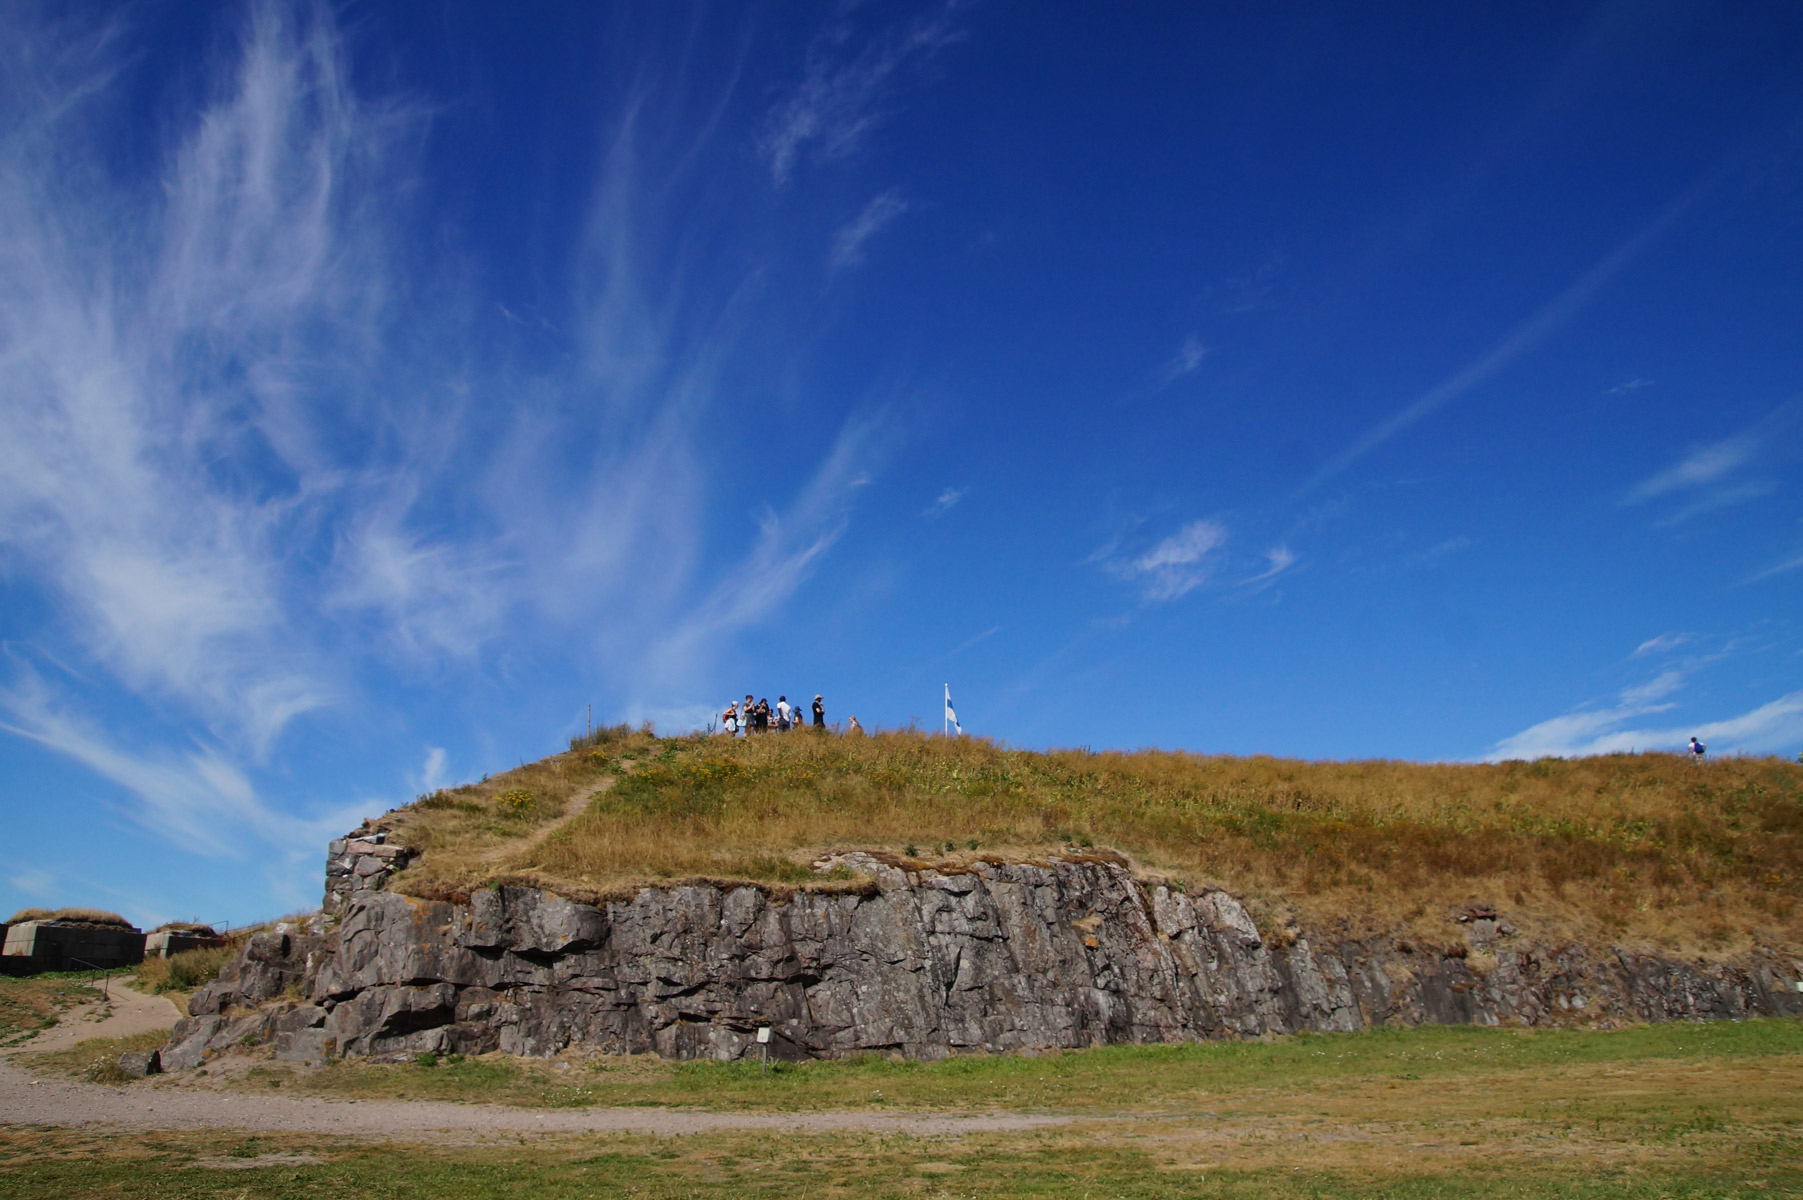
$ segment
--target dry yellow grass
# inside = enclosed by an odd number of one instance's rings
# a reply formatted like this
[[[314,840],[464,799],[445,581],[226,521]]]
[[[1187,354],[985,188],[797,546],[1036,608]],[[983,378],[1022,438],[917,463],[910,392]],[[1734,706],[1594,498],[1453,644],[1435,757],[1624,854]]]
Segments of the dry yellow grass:
[[[1192,887],[1221,886],[1245,897],[1266,926],[1352,921],[1358,929],[1443,928],[1447,908],[1477,902],[1496,904],[1523,932],[1655,945],[1671,951],[1729,954],[1757,944],[1803,946],[1797,890],[1803,874],[1803,768],[1774,759],[1731,759],[1701,765],[1667,754],[1473,765],[1304,761],[1169,753],[1031,752],[907,732],[858,737],[796,733],[745,740],[699,737],[663,740],[612,730],[597,741],[470,787],[439,794],[388,819],[426,852],[400,885],[421,895],[452,893],[507,878],[597,897],[687,877],[747,880],[781,887],[828,885],[807,864],[826,850],[869,849],[925,861],[958,862],[981,856],[1032,857],[1107,848],[1127,854],[1138,871]],[[590,791],[595,798],[571,817],[564,806]]]
[[[108,911],[89,908],[63,908],[52,910],[41,908],[28,908],[17,911],[5,923],[9,925],[35,921],[55,921],[131,929],[130,923],[121,915]]]

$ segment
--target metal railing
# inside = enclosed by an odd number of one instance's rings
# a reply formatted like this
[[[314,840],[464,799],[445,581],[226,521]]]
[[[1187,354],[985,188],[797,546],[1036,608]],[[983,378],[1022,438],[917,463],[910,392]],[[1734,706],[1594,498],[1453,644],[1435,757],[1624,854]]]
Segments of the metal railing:
[[[68,957],[64,962],[86,970],[89,975],[89,982],[91,986],[93,975],[97,973],[101,976],[103,987],[103,997],[106,1003],[110,1003],[110,980],[111,974],[120,969],[119,967],[103,967],[80,958]]]

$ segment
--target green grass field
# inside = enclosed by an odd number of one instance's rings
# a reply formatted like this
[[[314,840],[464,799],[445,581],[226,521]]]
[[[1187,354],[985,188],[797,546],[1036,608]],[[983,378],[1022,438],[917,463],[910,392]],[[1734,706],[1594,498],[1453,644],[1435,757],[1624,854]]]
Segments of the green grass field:
[[[182,1133],[116,1135],[13,1127],[0,1132],[0,1195],[11,1197],[460,1197],[1166,1197],[1388,1196],[1677,1197],[1803,1195],[1803,1021],[1651,1025],[1615,1031],[1521,1031],[1439,1027],[1186,1046],[1114,1047],[1038,1057],[970,1057],[929,1064],[876,1058],[775,1067],[766,1075],[753,1064],[663,1063],[653,1059],[541,1062],[496,1057],[386,1065],[346,1063],[316,1072],[267,1061],[221,1086],[256,1092],[353,1099],[444,1099],[555,1107],[652,1105],[744,1113],[1022,1111],[1070,1115],[1070,1124],[1035,1131],[930,1137],[869,1133],[730,1132],[693,1135],[496,1136],[478,1145],[430,1146],[372,1138]],[[158,1088],[191,1086],[156,1080],[130,1084],[151,1102]],[[72,1052],[42,1066],[78,1069],[83,1054]]]
[[[1291,1091],[1479,1077],[1507,1080],[1560,1071],[1643,1070],[1767,1060],[1803,1062],[1803,1024],[1787,1018],[1728,1023],[1645,1025],[1617,1031],[1552,1030],[1522,1031],[1436,1026],[1339,1035],[1303,1035],[1266,1042],[1226,1042],[1165,1046],[1114,1046],[1033,1057],[972,1055],[930,1063],[873,1056],[851,1060],[772,1064],[766,1073],[756,1061],[671,1063],[648,1057],[556,1062],[493,1056],[385,1064],[346,1060],[316,1071],[272,1063],[252,1070],[244,1086],[335,1097],[473,1100],[539,1107],[653,1105],[745,1112],[1010,1110],[1068,1113],[1169,1113],[1274,1088]]]
[[[1673,1126],[1619,1121],[1567,1135],[1554,1127],[1537,1146],[1474,1126],[1449,1127],[1443,1122],[1368,1125],[1356,1130],[1272,1130],[1261,1139],[1218,1137],[1205,1124],[1148,1124],[1128,1130],[1093,1124],[1030,1134],[921,1137],[868,1134],[733,1133],[667,1138],[622,1135],[553,1138],[448,1148],[376,1144],[349,1138],[176,1134],[121,1136],[13,1129],[0,1138],[0,1187],[15,1200],[88,1197],[249,1199],[378,1195],[393,1200],[634,1197],[656,1200],[726,1197],[919,1197],[1044,1198],[1265,1197],[1688,1198],[1796,1195],[1803,1187],[1795,1136],[1726,1129],[1719,1120]]]

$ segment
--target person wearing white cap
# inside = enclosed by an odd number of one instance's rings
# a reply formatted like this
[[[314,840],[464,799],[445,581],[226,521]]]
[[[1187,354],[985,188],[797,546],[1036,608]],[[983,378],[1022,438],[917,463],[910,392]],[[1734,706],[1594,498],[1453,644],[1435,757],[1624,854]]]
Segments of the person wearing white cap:
[[[812,707],[813,726],[817,729],[824,729],[825,725],[824,717],[825,711],[822,696],[818,694],[813,698]]]

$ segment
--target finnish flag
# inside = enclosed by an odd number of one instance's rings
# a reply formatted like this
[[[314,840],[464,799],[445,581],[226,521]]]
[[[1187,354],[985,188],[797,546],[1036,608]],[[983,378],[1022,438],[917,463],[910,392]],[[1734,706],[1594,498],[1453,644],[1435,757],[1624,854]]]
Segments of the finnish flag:
[[[945,722],[961,736],[962,730],[955,713],[949,691],[949,684],[946,684],[944,706]]]

